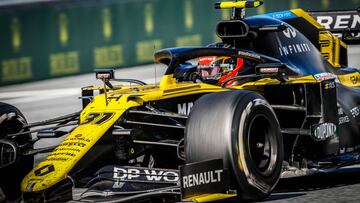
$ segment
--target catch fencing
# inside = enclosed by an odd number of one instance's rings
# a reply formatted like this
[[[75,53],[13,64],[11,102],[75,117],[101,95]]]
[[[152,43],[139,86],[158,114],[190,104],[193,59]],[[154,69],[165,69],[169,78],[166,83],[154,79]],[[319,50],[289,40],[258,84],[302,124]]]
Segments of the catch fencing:
[[[154,51],[164,48],[178,46],[192,46],[205,45],[219,40],[215,34],[215,27],[217,22],[222,19],[229,19],[231,10],[213,10],[214,0],[72,0],[60,1],[10,5],[0,7],[0,86],[57,77],[91,72],[95,68],[107,68],[111,67],[118,68],[152,63]],[[246,14],[251,15],[300,7],[313,10],[328,9],[349,9],[360,5],[360,0],[271,0],[266,0],[264,6],[257,9],[248,10]]]

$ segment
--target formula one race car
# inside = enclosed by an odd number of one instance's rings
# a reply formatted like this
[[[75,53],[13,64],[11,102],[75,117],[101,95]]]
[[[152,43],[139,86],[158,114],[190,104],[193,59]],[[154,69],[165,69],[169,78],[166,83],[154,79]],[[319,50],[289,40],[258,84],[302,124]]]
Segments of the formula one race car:
[[[135,79],[116,79],[112,69],[96,70],[96,77],[104,82],[104,87],[82,87],[83,111],[41,122],[28,124],[19,110],[8,104],[0,103],[0,186],[7,199],[28,202],[94,201],[98,202],[185,201],[203,202],[231,198],[250,200],[261,200],[269,195],[281,176],[307,175],[317,172],[324,172],[360,162],[360,73],[358,69],[347,67],[346,44],[318,23],[305,11],[298,9],[243,18],[243,8],[261,6],[259,1],[218,2],[215,8],[234,8],[232,19],[219,22],[216,32],[222,43],[204,47],[184,47],[159,50],[154,55],[156,61],[166,65],[167,69],[160,83],[149,85]],[[38,139],[68,136],[57,146],[33,150],[33,145]],[[52,152],[33,169],[33,155],[46,152]],[[343,36],[344,41],[356,42],[355,30],[347,29],[348,34]],[[117,84],[113,82],[130,82],[130,86]],[[225,68],[230,74],[223,75]],[[208,63],[210,58],[217,59]]]

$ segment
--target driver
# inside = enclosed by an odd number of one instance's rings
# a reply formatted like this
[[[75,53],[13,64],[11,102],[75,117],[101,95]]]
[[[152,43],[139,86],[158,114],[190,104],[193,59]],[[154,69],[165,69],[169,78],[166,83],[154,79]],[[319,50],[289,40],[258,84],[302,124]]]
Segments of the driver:
[[[199,76],[203,82],[216,85],[222,85],[222,83],[226,80],[231,77],[237,76],[244,65],[244,59],[240,58],[224,56],[204,56],[199,58],[198,65],[198,72]],[[226,86],[228,87],[234,85],[234,81],[230,81]]]

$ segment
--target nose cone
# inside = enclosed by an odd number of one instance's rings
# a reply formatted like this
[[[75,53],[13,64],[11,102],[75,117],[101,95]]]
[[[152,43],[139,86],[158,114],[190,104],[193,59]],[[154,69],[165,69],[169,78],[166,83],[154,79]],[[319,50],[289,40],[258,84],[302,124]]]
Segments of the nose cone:
[[[26,175],[21,184],[21,190],[24,192],[34,192],[43,191],[49,188],[63,180],[69,175],[69,173],[75,166],[92,148],[95,144],[116,121],[124,111],[131,107],[128,103],[123,104],[124,109],[117,110],[111,105],[105,107],[101,103],[104,99],[98,99],[84,109],[80,115],[81,124],[73,130],[67,138],[47,156],[45,160],[38,164],[30,173]],[[92,109],[89,107],[95,107]]]

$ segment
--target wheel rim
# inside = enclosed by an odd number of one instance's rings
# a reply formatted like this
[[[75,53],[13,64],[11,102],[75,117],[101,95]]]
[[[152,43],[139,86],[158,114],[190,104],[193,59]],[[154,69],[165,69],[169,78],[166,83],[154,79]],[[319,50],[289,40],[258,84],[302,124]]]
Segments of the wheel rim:
[[[251,161],[255,167],[257,172],[263,177],[270,176],[274,172],[277,158],[277,143],[274,135],[274,131],[271,125],[269,120],[263,115],[257,115],[253,117],[250,123],[248,134],[248,145],[250,157]]]

